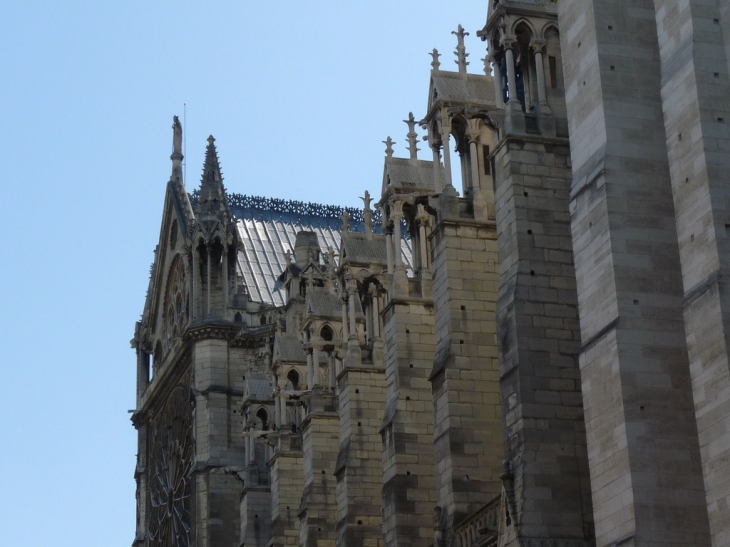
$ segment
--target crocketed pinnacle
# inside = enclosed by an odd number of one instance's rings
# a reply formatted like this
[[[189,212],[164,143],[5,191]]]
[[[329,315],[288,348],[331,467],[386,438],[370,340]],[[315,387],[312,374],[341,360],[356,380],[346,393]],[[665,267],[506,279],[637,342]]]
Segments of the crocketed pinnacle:
[[[223,220],[228,220],[230,217],[225,190],[221,173],[214,137],[212,135],[208,137],[208,142],[199,195],[198,212],[202,218],[209,218],[213,217]]]

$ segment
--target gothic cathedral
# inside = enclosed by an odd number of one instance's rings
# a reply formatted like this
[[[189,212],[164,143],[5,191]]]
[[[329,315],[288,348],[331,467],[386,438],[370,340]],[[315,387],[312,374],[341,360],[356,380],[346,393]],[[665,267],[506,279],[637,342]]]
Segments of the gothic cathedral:
[[[182,126],[174,118],[172,167],[146,300],[132,343],[137,355],[137,398],[132,420],[138,432],[136,547],[728,547],[730,538],[730,2],[716,0],[489,0],[487,20],[469,22],[485,45],[484,72],[469,72],[462,26],[456,32],[457,71],[444,70],[434,49],[426,112],[407,117],[409,157],[396,157],[387,138],[380,197],[364,194],[362,210],[239,195],[224,189],[214,138],[209,137],[200,187],[189,192],[182,177]],[[419,129],[430,147],[427,159],[418,158]]]

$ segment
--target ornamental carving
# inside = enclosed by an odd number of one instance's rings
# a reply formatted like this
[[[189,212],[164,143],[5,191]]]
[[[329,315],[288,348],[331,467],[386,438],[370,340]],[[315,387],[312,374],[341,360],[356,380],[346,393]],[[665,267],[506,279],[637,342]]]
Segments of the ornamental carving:
[[[189,386],[185,383],[173,389],[162,408],[152,422],[151,427],[149,462],[151,467],[149,493],[150,510],[147,531],[151,547],[190,547],[192,540],[194,479],[192,474],[195,455],[193,429],[194,405]]]
[[[340,221],[344,212],[347,212],[351,220],[358,223],[363,223],[365,219],[362,209],[347,207],[342,207],[308,202],[251,196],[233,193],[228,193],[228,203],[230,211],[239,218],[247,218],[252,211],[286,214],[304,217],[314,217]],[[195,207],[199,198],[199,194],[196,189],[190,197]],[[373,215],[373,221],[377,223],[380,219],[380,214],[377,210]]]
[[[165,335],[169,349],[177,339],[180,339],[186,328],[188,323],[189,309],[189,296],[184,263],[180,257],[177,257],[173,263],[169,273],[165,303],[164,317]]]

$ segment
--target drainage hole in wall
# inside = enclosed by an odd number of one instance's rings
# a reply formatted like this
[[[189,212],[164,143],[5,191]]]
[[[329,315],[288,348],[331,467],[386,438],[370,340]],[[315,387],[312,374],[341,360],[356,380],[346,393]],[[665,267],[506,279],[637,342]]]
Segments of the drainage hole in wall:
[[[534,270],[531,270],[530,273],[531,276],[534,276],[535,274]]]

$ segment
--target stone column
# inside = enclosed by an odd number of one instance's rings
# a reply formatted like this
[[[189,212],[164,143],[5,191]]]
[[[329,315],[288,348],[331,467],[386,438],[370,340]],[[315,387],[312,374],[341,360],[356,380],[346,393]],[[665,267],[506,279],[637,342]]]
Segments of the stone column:
[[[211,305],[212,289],[212,248],[210,243],[206,246],[207,252],[207,292],[206,317],[210,317],[212,304]]]
[[[416,221],[418,222],[420,258],[420,269],[422,273],[428,270],[428,255],[426,235],[426,227],[429,220],[429,216],[422,204],[418,204],[418,212],[416,216]]]
[[[200,313],[200,289],[201,285],[200,274],[200,254],[197,245],[194,245],[193,250],[193,274],[191,284],[193,299],[192,313],[193,319],[198,320]]]
[[[255,448],[254,427],[250,425],[248,429],[247,444],[247,455],[248,463],[251,464],[255,462]]]
[[[543,50],[546,44],[545,40],[533,40],[530,46],[534,52],[535,58],[537,77],[537,82],[538,100],[540,104],[546,104],[546,93],[544,69],[543,58]]]
[[[328,387],[330,391],[334,391],[336,383],[336,368],[335,359],[334,355],[330,352],[327,359],[328,383]]]
[[[281,428],[283,422],[282,417],[280,405],[281,395],[282,389],[277,389],[274,399],[275,405],[275,422],[277,430]]]
[[[393,210],[391,214],[391,218],[393,222],[393,235],[394,269],[398,270],[402,268],[402,256],[401,249],[402,239],[401,230],[402,208],[402,203],[398,201],[393,203]]]
[[[514,54],[512,48],[516,41],[515,37],[510,35],[505,35],[500,42],[504,49],[505,58],[507,67],[508,87],[508,95],[509,93],[508,102],[511,104],[515,102],[519,104],[517,100],[516,85],[515,63]]]
[[[377,285],[371,284],[369,288],[369,292],[371,297],[372,309],[372,336],[374,341],[380,339],[380,324],[379,309],[378,292]]]
[[[349,335],[348,340],[352,341],[353,340],[357,342],[358,338],[356,322],[356,314],[355,299],[357,296],[357,282],[351,279],[347,281],[347,286],[349,309]]]
[[[320,352],[322,349],[321,339],[317,336],[312,339],[312,346],[313,376],[313,386],[321,386],[320,369]]]
[[[342,338],[343,342],[349,339],[348,319],[347,308],[348,301],[348,297],[346,289],[345,289],[341,298],[342,306],[342,327],[343,331],[342,334]]]
[[[438,194],[442,191],[441,175],[440,158],[440,145],[438,141],[434,135],[429,143],[433,154],[434,187],[434,191]]]
[[[493,77],[495,92],[496,106],[499,108],[504,108],[504,91],[502,87],[502,77],[500,64],[498,60],[494,55],[491,55],[484,60],[491,63],[493,71]],[[486,63],[485,64],[485,73],[489,76]]]
[[[347,344],[347,352],[346,357],[347,365],[352,366],[359,366],[362,362],[362,354],[357,330],[356,317],[356,298],[358,298],[357,287],[357,282],[353,279],[347,279],[345,288],[349,305],[349,334]]]
[[[470,119],[468,122],[468,134],[470,149],[470,161],[472,184],[471,188],[475,219],[480,220],[485,220],[488,218],[494,218],[494,193],[492,185],[488,185],[486,192],[482,190],[479,170],[478,153],[478,145],[480,137],[480,125],[481,121],[477,119]]]
[[[307,349],[306,359],[307,357],[307,369],[308,389],[312,390],[311,389],[314,385],[314,377],[313,354],[313,350],[311,346]]]
[[[228,244],[224,242],[222,250],[222,267],[221,278],[223,293],[223,306],[222,315],[225,319],[226,316],[229,302],[229,294],[228,271]]]
[[[442,108],[440,123],[440,128],[441,140],[443,148],[444,168],[445,174],[444,181],[444,185],[446,188],[450,187],[453,189],[451,169],[450,152],[450,144],[451,122],[446,110]]]
[[[393,250],[393,229],[390,224],[386,224],[385,233],[386,231],[386,243],[387,265],[387,269],[388,273],[393,273],[394,269]]]
[[[285,427],[288,425],[287,421],[286,402],[287,396],[282,389],[279,393],[280,396],[278,403],[279,405],[280,427]]]

